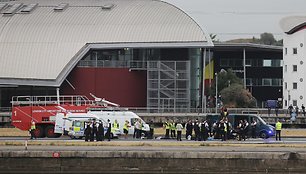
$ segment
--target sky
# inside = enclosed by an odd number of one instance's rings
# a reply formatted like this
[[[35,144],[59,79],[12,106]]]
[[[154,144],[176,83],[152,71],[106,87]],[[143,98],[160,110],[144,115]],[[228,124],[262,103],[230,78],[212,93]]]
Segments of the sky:
[[[252,38],[253,36],[259,38],[260,34],[265,32],[272,33],[277,40],[282,39],[282,35],[283,33],[279,25],[279,21],[284,17],[298,15],[306,15],[306,0],[163,0],[175,5],[184,11],[189,15],[209,34],[216,34],[218,40],[223,41],[241,38]]]

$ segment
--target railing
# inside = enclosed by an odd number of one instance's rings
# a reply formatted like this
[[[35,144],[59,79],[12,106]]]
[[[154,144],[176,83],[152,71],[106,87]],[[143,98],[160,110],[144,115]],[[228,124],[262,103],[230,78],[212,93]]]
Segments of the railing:
[[[150,107],[152,108],[146,107],[130,107],[127,109],[136,113],[174,113],[173,111],[177,111],[175,113],[187,113],[191,114],[196,113],[215,113],[215,108],[206,108],[206,110],[202,110],[202,108],[178,108],[180,107],[172,108],[164,108]],[[248,114],[246,113],[255,114],[269,116],[274,116],[277,114],[276,113],[275,109],[271,110],[269,115],[269,110],[266,108],[228,108],[229,113],[242,114]],[[289,116],[289,113],[287,109],[280,109],[277,111],[278,115],[285,116]],[[4,113],[7,112],[11,112],[11,107],[0,107],[0,112]],[[299,110],[299,116],[303,115],[302,114],[302,110]],[[217,113],[220,113],[219,109]]]
[[[147,67],[147,61],[124,61],[116,60],[118,61],[110,60],[82,60],[78,62],[78,67],[103,67],[120,68],[124,68],[141,69],[146,69]]]
[[[20,105],[24,105],[28,106],[33,105],[42,105],[46,106],[47,105],[62,104],[81,105],[88,105],[93,104],[95,103],[91,100],[90,100],[85,96],[74,95],[68,96],[63,95],[59,96],[59,98],[57,96],[16,96],[12,97],[12,101],[11,102],[13,106]],[[59,99],[59,103],[58,104],[58,99]]]
[[[150,107],[152,108],[144,107],[131,107],[128,109],[136,113],[173,113],[174,109],[176,112],[174,113],[188,113],[190,114],[195,113],[199,114],[200,113],[216,113],[216,112],[215,108],[206,108],[206,110],[205,110],[201,108],[164,108]],[[276,115],[276,111],[273,109],[270,110],[270,114],[269,111],[267,108],[228,108],[229,113],[238,114],[247,114],[247,113],[251,114],[255,114],[269,116],[274,116]],[[287,109],[278,109],[277,114],[278,115],[285,116],[289,116],[289,113]],[[301,109],[299,112],[299,115],[303,114],[302,113]],[[218,110],[217,113],[220,113],[220,110]],[[167,112],[167,110],[172,110],[169,112]]]

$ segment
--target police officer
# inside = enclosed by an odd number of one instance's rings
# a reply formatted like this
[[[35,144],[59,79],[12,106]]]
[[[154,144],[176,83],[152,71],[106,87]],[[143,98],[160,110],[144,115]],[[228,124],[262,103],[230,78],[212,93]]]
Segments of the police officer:
[[[252,138],[256,138],[256,129],[257,123],[255,119],[254,118],[252,123],[251,123],[252,137]]]
[[[200,141],[200,124],[198,119],[196,119],[196,121],[194,123],[193,127],[195,134],[195,141]]]
[[[244,138],[245,138],[244,131],[244,124],[243,120],[239,120],[239,123],[237,127],[238,129],[238,134],[239,138],[238,136],[238,141],[241,141],[243,137]]]
[[[228,108],[224,108],[221,113],[221,121],[223,119],[227,119],[227,118],[229,114],[228,110],[226,109]]]
[[[170,124],[171,138],[175,138],[176,136],[176,132],[175,134],[176,130],[176,127],[174,126],[176,126],[174,121],[173,120]]]
[[[206,136],[205,135],[207,131],[205,125],[206,121],[205,123],[204,119],[200,125],[200,131],[201,137],[201,141],[206,141]]]
[[[113,128],[118,129],[119,129],[119,124],[115,118],[115,120],[113,124]]]
[[[90,123],[87,123],[84,131],[85,135],[85,141],[87,142],[89,140],[91,131]]]
[[[90,141],[94,141],[96,132],[97,131],[95,123],[95,121],[92,121],[90,126],[91,128],[90,137]]]
[[[221,139],[222,141],[226,141],[227,137],[227,125],[224,120],[226,119],[222,119],[219,124],[219,127]]]
[[[277,119],[277,123],[275,124],[276,130],[276,142],[277,140],[281,141],[281,135],[282,123],[278,120],[280,119]]]
[[[165,134],[165,138],[168,139],[169,138],[170,124],[168,121],[166,121],[163,126],[166,130]]]
[[[34,139],[35,138],[36,140],[35,133],[34,134],[36,127],[34,120],[33,122],[32,120],[30,129],[31,139]]]
[[[127,137],[130,125],[129,126],[129,122],[130,121],[126,120],[123,126],[123,130],[125,139],[127,139]]]
[[[106,134],[108,139],[108,141],[110,141],[111,135],[111,129],[112,125],[109,119],[106,121],[108,121],[108,125]]]
[[[104,127],[102,121],[99,121],[98,125],[97,126],[97,136],[96,134],[97,138],[97,141],[103,141],[104,139]]]
[[[193,126],[191,120],[189,120],[188,123],[187,122],[185,126],[186,130],[186,138],[188,141],[190,136],[190,140],[192,136],[192,132]]]

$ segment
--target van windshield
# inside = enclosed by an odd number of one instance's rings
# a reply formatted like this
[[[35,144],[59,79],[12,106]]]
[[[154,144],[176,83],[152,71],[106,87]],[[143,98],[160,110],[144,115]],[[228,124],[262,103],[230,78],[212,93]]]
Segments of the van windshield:
[[[264,123],[262,124],[267,124],[262,118],[258,116],[259,117],[257,117],[259,121],[260,119],[260,122]]]

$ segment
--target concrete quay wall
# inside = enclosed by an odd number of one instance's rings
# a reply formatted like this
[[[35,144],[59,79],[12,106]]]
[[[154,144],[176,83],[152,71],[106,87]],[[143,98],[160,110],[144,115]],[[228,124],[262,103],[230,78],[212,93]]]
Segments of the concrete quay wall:
[[[0,154],[0,173],[89,173],[222,173],[276,173],[306,173],[306,153],[286,152],[187,152],[141,151],[54,151],[2,151]]]

